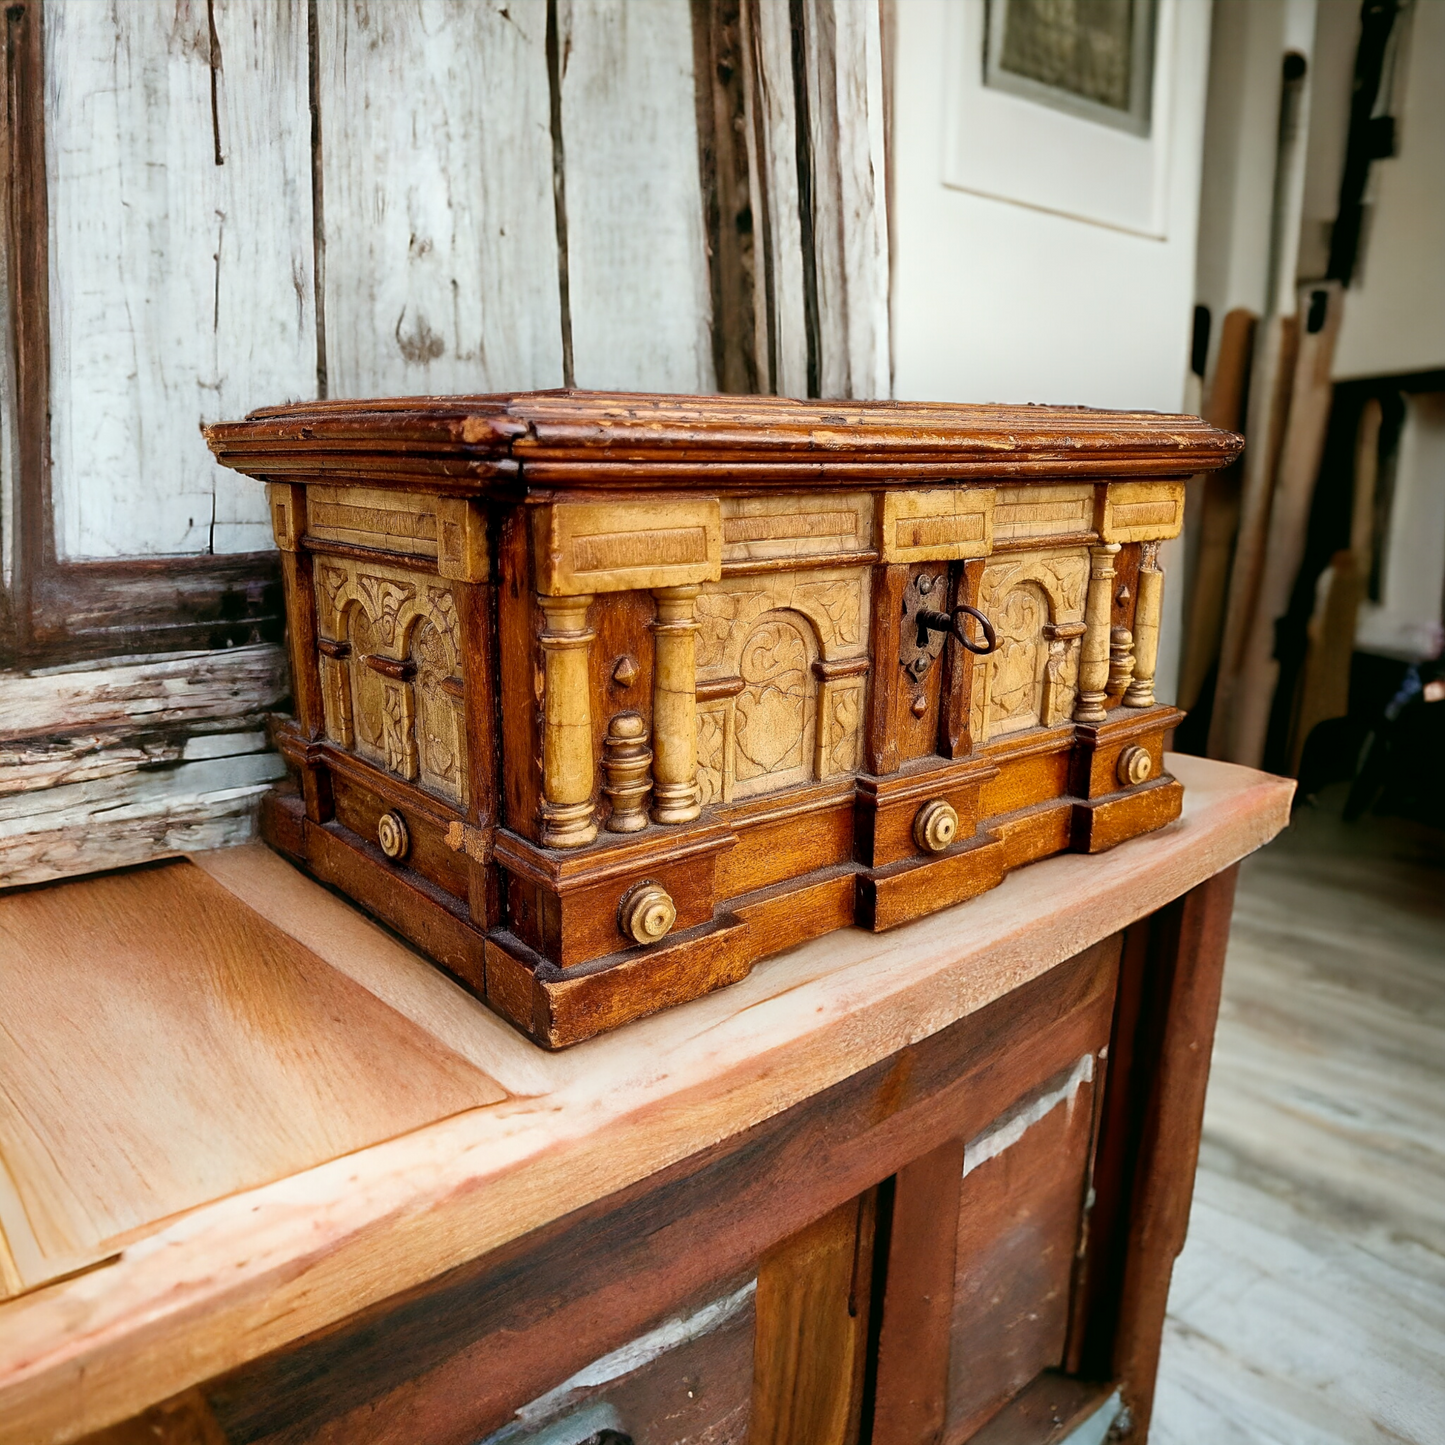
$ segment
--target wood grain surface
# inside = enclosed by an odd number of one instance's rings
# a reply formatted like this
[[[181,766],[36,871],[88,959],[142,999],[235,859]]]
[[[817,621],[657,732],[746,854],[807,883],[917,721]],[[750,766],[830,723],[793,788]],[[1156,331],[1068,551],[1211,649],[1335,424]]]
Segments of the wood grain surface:
[[[5,959],[5,1047],[0,1053],[0,1154],[17,1191],[24,1220],[5,1219],[7,1237],[28,1226],[39,1256],[30,1262],[28,1284],[39,1283],[50,1262],[88,1255],[184,1209],[277,1179],[465,1109],[499,1101],[505,1093],[493,1080],[259,916],[194,865],[184,862],[10,894],[0,901],[0,929]]]
[[[543,1055],[391,937],[260,849],[226,881],[283,931],[299,911],[316,953],[416,1018],[436,1019],[443,1040],[475,1062],[512,1097],[203,1207],[123,1250],[116,1263],[9,1302],[0,1312],[0,1392],[11,1428],[30,1441],[75,1438],[452,1269],[760,1122],[984,1007],[1206,879],[1272,837],[1287,820],[1290,784],[1204,760],[1172,756],[1168,764],[1187,785],[1184,815],[1175,825],[1098,858],[1061,856],[1012,876],[990,894],[886,936],[844,931],[763,964],[739,986],[554,1056]],[[352,931],[329,925],[346,915]]]

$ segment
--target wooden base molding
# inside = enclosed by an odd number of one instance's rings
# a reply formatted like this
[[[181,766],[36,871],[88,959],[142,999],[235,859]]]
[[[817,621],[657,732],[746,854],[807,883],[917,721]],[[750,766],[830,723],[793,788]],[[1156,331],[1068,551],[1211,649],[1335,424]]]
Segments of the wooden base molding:
[[[1184,788],[1162,769],[1162,739],[1182,716],[1174,709],[1116,710],[1105,723],[1070,736],[1021,740],[960,763],[941,762],[887,778],[861,774],[846,791],[806,792],[770,815],[752,805],[688,832],[654,826],[586,852],[549,849],[500,831],[484,864],[466,857],[464,823],[439,808],[414,809],[395,785],[349,756],[338,760],[348,786],[360,794],[365,778],[377,791],[322,824],[308,818],[303,791],[278,791],[265,800],[260,827],[266,840],[321,880],[341,889],[437,961],[518,1028],[546,1048],[561,1048],[736,982],[761,959],[844,926],[886,930],[994,889],[1011,869],[1063,851],[1098,853],[1179,817]],[[628,934],[620,909],[643,883],[667,897],[674,921],[656,943],[639,944]],[[508,924],[479,929],[468,901],[473,867],[494,870],[509,908]],[[953,842],[936,854],[918,842],[910,827],[921,807],[948,798],[962,825]],[[1121,790],[1111,765],[1128,746],[1160,760],[1160,775]],[[332,750],[325,745],[305,745],[287,728],[279,740],[302,774],[325,771]],[[395,810],[412,841],[406,857],[392,859],[368,833]],[[769,823],[800,835],[779,879]],[[1087,794],[1033,799],[1046,777],[1070,776]],[[991,799],[1020,801],[1022,806],[980,818],[980,796],[987,785]],[[818,826],[830,816],[842,819],[842,828]]]

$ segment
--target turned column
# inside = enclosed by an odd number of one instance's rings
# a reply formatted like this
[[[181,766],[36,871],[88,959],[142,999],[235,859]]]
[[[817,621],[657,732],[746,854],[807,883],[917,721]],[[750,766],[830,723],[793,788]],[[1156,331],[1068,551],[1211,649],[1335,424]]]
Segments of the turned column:
[[[1150,541],[1142,544],[1140,566],[1138,571],[1134,628],[1134,668],[1130,684],[1123,698],[1124,705],[1138,709],[1155,705],[1154,686],[1159,642],[1163,573],[1157,562],[1158,542]]]
[[[543,760],[542,844],[554,848],[575,848],[591,842],[597,834],[593,801],[594,765],[587,650],[595,635],[587,626],[587,610],[594,598],[590,595],[560,597],[538,596],[546,626],[539,640],[545,656],[545,686]]]
[[[701,810],[696,753],[695,600],[700,590],[696,584],[652,590],[657,606],[654,634],[653,742],[653,820],[660,824],[680,824],[697,818]]]
[[[1106,719],[1105,702],[1109,678],[1112,604],[1112,585],[1115,577],[1114,560],[1120,550],[1118,542],[1091,546],[1091,573],[1086,602],[1085,626],[1078,679],[1079,693],[1073,719],[1081,723],[1103,723]]]

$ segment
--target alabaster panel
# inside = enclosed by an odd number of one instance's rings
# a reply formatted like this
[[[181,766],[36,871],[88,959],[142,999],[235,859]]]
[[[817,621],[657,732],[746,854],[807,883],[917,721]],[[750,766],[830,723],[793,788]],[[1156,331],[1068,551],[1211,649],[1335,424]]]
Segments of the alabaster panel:
[[[727,497],[722,500],[722,558],[724,565],[743,562],[774,561],[790,562],[813,557],[842,556],[871,551],[874,546],[874,498],[866,492],[803,495]]]
[[[731,801],[855,770],[860,750],[869,621],[869,568],[853,567],[735,577],[703,586],[697,598],[696,674],[701,695],[697,720],[699,784],[704,802]],[[840,677],[827,664],[859,664],[853,676]]]
[[[464,799],[466,761],[462,699],[464,689],[456,603],[452,588],[442,578],[368,562],[332,558],[317,562],[315,580],[325,730],[330,739],[405,780],[415,782],[458,804]]]
[[[1089,531],[1093,523],[1094,487],[1088,484],[1073,484],[999,488],[994,511],[993,532],[995,543],[1076,535]]]
[[[994,653],[974,660],[971,726],[975,743],[984,743],[1032,727],[1061,725],[1071,719],[1077,694],[1079,654],[1090,565],[1087,547],[1010,554],[991,562],[984,571],[979,590],[979,609],[992,619],[999,641]]]

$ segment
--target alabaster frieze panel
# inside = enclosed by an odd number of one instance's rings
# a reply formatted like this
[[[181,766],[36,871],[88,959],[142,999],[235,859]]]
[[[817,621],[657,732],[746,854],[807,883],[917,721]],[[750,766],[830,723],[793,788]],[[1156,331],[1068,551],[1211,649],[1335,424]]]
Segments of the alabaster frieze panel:
[[[413,781],[458,804],[465,798],[466,755],[464,737],[462,665],[457,608],[452,588],[439,577],[373,563],[337,558],[320,562],[314,570],[325,731],[330,739],[408,781]]]
[[[1075,705],[1089,563],[1088,548],[1080,547],[1033,553],[1011,553],[991,562],[984,570],[979,589],[979,609],[993,621],[999,644],[992,654],[974,659],[971,731],[977,745],[1034,726],[1052,727],[1070,721]]]
[[[698,760],[699,784],[704,804],[730,801],[856,770],[860,753],[870,605],[870,569],[855,566],[729,578],[702,586],[697,599]]]
[[[805,495],[726,497],[722,499],[722,565],[764,561],[790,563],[826,556],[847,556],[875,549],[875,498],[866,492]]]
[[[994,510],[993,531],[995,545],[1000,543],[1078,535],[1090,531],[1093,525],[1094,487],[1088,484],[1071,484],[1004,489],[999,492]]]

